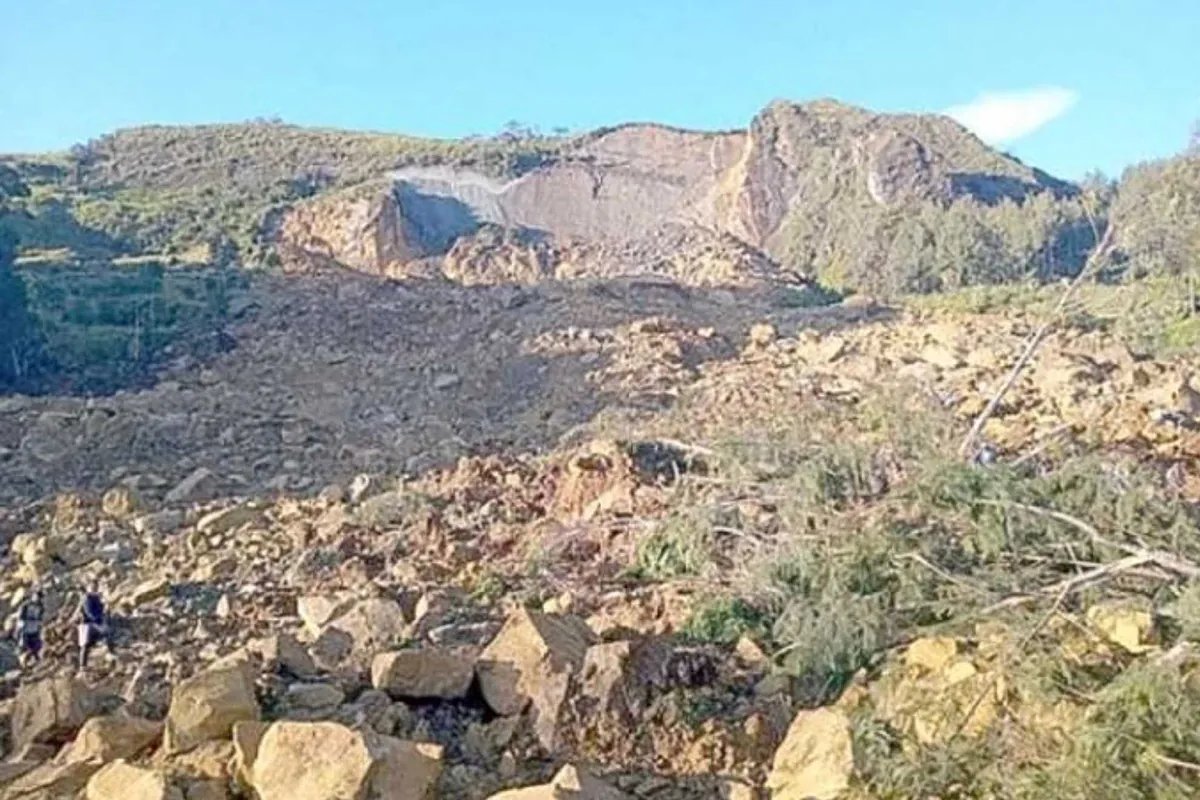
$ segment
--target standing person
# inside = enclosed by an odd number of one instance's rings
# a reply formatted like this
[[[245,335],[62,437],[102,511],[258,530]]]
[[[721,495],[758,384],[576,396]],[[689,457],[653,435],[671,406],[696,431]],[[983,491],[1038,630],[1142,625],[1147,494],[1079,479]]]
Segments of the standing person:
[[[19,606],[15,630],[20,656],[21,666],[25,667],[40,661],[43,647],[42,626],[45,613],[43,590],[36,585],[28,596]]]
[[[103,600],[98,587],[86,591],[80,603],[78,617],[79,669],[86,668],[90,651],[99,641],[104,641],[110,652],[112,647],[107,617]]]

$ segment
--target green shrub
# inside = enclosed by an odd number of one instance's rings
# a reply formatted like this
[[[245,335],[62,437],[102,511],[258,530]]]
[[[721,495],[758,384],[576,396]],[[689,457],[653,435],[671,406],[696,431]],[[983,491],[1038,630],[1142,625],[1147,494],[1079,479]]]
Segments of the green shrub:
[[[745,634],[758,638],[767,633],[767,614],[740,598],[718,597],[707,600],[694,609],[683,630],[685,635],[702,642],[722,644],[732,644]]]

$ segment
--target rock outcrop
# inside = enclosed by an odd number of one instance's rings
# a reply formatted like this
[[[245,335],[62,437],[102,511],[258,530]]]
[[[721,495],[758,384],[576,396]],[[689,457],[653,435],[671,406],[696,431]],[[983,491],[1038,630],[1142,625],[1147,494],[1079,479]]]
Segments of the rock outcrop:
[[[670,274],[686,285],[739,284],[787,277],[773,262],[804,270],[812,266],[798,259],[800,252],[826,253],[850,235],[861,202],[914,213],[925,204],[946,206],[961,198],[990,205],[1006,198],[1018,202],[1036,193],[1069,194],[1067,186],[989,149],[950,119],[910,115],[880,115],[827,100],[804,104],[774,103],[755,117],[746,131],[711,133],[678,130],[656,125],[628,125],[589,134],[570,142],[543,165],[503,181],[464,167],[406,167],[384,180],[303,202],[284,215],[278,234],[279,249],[289,265],[341,266],[396,277],[431,274],[466,283],[531,283],[550,278],[600,277],[617,269],[643,274]],[[727,236],[772,266],[755,270],[752,257],[725,261],[724,268],[705,263],[700,253],[673,265],[682,248],[666,246],[674,229],[689,237]],[[624,259],[622,252],[658,250],[659,258]],[[478,237],[482,226],[494,226],[508,233]],[[818,217],[830,230],[820,231],[806,216]],[[863,225],[875,226],[874,218],[857,220],[859,236]]]

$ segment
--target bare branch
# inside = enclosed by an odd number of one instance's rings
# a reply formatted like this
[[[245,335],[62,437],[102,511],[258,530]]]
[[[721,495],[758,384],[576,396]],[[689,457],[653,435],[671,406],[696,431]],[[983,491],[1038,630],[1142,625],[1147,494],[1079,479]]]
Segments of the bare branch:
[[[975,421],[960,447],[960,456],[970,457],[975,443],[987,422],[1020,375],[1054,325],[1059,322],[1063,308],[1085,277],[1089,274],[1111,247],[1116,226],[1110,223],[1107,227],[1102,238],[1079,272],[1063,292],[1049,317],[1029,338],[1022,353],[1005,380]]]

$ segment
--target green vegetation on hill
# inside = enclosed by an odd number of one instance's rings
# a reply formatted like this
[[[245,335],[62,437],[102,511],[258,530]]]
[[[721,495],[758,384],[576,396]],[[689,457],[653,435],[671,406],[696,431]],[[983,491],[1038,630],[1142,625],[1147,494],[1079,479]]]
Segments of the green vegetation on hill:
[[[0,391],[23,387],[31,377],[36,368],[37,341],[33,325],[28,313],[24,285],[12,269],[16,240],[12,234],[0,227]]]
[[[1171,159],[1140,165],[1129,170],[1120,183],[1112,208],[1112,215],[1118,226],[1118,246],[1132,273],[1138,276],[1155,273],[1181,274],[1200,270],[1200,153],[1192,152]]]
[[[751,126],[761,140],[787,143],[775,146],[802,186],[783,220],[776,249],[790,264],[839,289],[854,289],[882,295],[949,290],[963,286],[1049,278],[1078,271],[1097,238],[1089,216],[1103,213],[1097,199],[989,147],[955,121],[937,115],[881,115],[830,101],[800,105],[773,103]]]
[[[456,164],[499,176],[520,174],[552,157],[562,140],[549,137],[520,138],[515,135],[464,141],[437,140],[397,135],[306,128],[267,122],[198,126],[152,126],[118,131],[59,155],[13,163],[33,191],[18,204],[27,214],[19,231],[23,248],[67,248],[92,255],[148,253],[182,257],[225,236],[234,243],[244,261],[255,263],[266,249],[260,233],[272,209],[330,188],[355,185],[407,165]]]
[[[1200,262],[1200,157],[1193,153],[1131,169],[1119,185],[1071,186],[990,148],[951,119],[930,115],[879,115],[831,101],[804,104],[774,103],[752,122],[751,133],[774,148],[748,180],[770,183],[789,202],[769,249],[784,262],[813,275],[830,287],[884,295],[949,291],[968,286],[1046,280],[1077,272],[1110,217],[1119,227],[1112,275],[1190,274]],[[303,128],[269,121],[238,124],[139,127],[115,132],[61,154],[0,161],[0,190],[9,200],[6,226],[16,234],[23,251],[67,249],[82,259],[147,254],[168,262],[212,262],[214,254],[252,266],[269,263],[271,228],[280,208],[325,191],[372,185],[397,167],[453,164],[500,177],[515,176],[570,154],[604,132],[568,139],[517,128],[497,137],[450,141],[390,134]]]
[[[18,239],[8,222],[11,216],[9,205],[11,199],[24,197],[29,191],[15,172],[0,165],[0,390],[23,388],[32,378],[37,369],[39,359],[36,332],[27,309],[25,286],[13,271]]]

